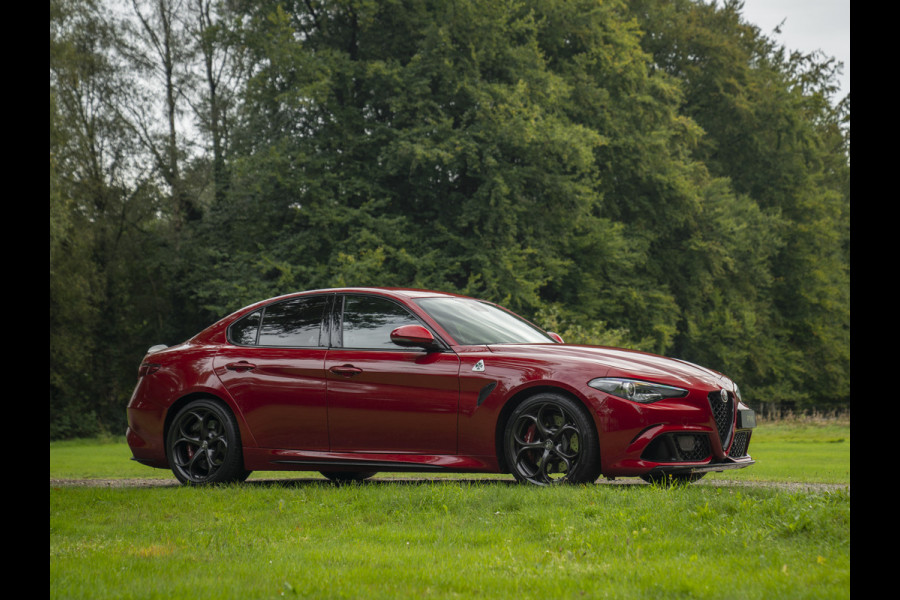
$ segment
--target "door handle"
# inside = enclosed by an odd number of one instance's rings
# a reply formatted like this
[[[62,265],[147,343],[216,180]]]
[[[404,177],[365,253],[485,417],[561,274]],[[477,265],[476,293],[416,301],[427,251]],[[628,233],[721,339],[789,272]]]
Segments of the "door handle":
[[[225,365],[226,369],[239,372],[248,371],[254,369],[256,365],[243,360],[241,361],[228,363]]]
[[[336,366],[330,368],[329,371],[334,374],[349,377],[362,373],[363,370],[352,365],[348,365]]]

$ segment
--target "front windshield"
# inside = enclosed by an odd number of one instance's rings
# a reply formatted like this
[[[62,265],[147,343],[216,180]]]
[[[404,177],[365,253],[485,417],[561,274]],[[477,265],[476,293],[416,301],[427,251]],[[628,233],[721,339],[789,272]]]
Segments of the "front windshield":
[[[511,343],[542,343],[555,342],[547,334],[512,314],[487,303],[471,299],[442,297],[416,299],[417,304],[436,321],[461,345],[477,345]]]

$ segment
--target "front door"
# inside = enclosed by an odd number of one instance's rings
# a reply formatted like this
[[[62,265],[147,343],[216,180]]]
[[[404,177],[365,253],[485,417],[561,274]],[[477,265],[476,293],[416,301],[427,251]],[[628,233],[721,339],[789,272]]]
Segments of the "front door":
[[[336,305],[335,320],[340,323],[325,360],[325,374],[327,382],[328,417],[331,451],[343,452],[455,454],[457,450],[457,416],[459,397],[458,373],[460,361],[454,352],[403,348],[390,341],[390,332],[398,326],[423,323],[398,303],[380,296],[346,295],[342,308]]]

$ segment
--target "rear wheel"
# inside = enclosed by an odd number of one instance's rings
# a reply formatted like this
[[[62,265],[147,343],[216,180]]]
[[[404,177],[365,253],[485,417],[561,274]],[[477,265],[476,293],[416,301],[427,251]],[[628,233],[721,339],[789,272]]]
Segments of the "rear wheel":
[[[174,474],[179,481],[186,484],[203,484],[237,482],[244,481],[251,472],[244,469],[239,430],[231,412],[219,402],[209,399],[200,399],[192,402],[179,411],[170,426],[167,439],[167,455]]]
[[[339,472],[321,471],[320,473],[325,477],[337,483],[343,483],[357,481],[363,481],[370,478],[378,472]]]
[[[504,448],[506,463],[518,481],[539,485],[547,485],[559,483],[593,483],[600,474],[599,445],[593,425],[584,407],[576,401],[560,394],[550,393],[540,393],[525,400],[513,412],[507,424],[504,436]]]

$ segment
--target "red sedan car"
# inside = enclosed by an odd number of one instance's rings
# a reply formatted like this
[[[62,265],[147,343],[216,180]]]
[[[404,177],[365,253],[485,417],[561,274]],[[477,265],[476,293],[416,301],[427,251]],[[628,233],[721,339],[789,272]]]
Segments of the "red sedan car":
[[[756,414],[742,403],[738,386],[722,374],[679,360],[624,349],[569,345],[496,304],[452,294],[419,290],[354,288],[312,291],[281,296],[244,307],[176,347],[153,346],[139,368],[139,380],[129,404],[127,439],[135,460],[154,467],[170,468],[182,483],[201,484],[244,480],[252,470],[317,470],[333,480],[362,480],[379,471],[511,473],[520,481],[542,485],[561,482],[592,483],[599,477],[639,476],[647,480],[695,480],[707,472],[745,467],[754,463],[747,451]]]

